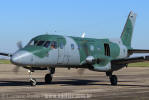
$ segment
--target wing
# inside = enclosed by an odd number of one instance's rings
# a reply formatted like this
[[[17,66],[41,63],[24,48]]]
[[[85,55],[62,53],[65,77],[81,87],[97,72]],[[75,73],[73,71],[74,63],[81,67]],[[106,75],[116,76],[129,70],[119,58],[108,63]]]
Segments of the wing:
[[[0,55],[5,56],[11,57],[13,55],[9,53],[4,53],[0,52]]]
[[[113,60],[112,59],[111,64],[115,65],[126,64],[140,62],[149,61],[149,56],[143,56],[141,57],[136,57],[126,58]]]
[[[141,56],[143,57],[138,57],[124,58],[112,60],[108,58],[98,58],[96,59],[92,57],[87,57],[86,60],[81,63],[82,66],[87,66],[90,70],[97,71],[101,71],[105,72],[110,70],[115,71],[120,69],[126,66],[128,65],[126,64],[140,62],[149,61],[149,56]],[[102,62],[106,64],[103,65]]]

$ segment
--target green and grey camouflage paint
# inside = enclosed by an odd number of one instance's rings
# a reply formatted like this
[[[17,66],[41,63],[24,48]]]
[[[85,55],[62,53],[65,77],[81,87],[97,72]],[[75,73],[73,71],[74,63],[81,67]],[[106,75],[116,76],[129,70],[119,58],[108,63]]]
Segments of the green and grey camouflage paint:
[[[16,55],[14,55],[15,60],[13,60],[13,63],[22,64],[26,66],[41,67],[50,67],[48,66],[55,67],[86,67],[86,65],[92,66],[92,70],[99,71],[107,71],[111,70],[111,60],[115,59],[128,57],[128,51],[131,47],[131,42],[134,25],[136,17],[136,15],[131,12],[129,15],[123,31],[120,39],[95,39],[89,38],[73,37],[69,36],[51,35],[41,35],[34,38],[31,40],[36,40],[41,41],[39,40],[46,41],[56,41],[57,43],[57,47],[56,49],[48,48],[41,46],[28,45],[16,52]],[[93,59],[94,60],[99,58],[100,62],[96,63],[92,63]],[[105,50],[105,44],[108,44],[109,47],[108,51]],[[87,63],[88,59],[92,59],[91,60],[90,64]],[[59,48],[61,44],[63,44],[63,48]],[[110,52],[108,53],[111,55],[106,55],[105,52]]]

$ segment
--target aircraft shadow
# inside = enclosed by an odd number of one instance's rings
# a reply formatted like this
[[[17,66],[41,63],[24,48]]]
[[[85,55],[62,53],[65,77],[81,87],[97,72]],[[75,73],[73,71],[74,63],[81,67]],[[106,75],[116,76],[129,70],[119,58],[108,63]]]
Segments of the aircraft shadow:
[[[26,86],[30,85],[29,82],[17,81],[0,81],[0,86]]]
[[[89,85],[87,84],[95,82],[99,82],[101,81],[91,80],[64,80],[66,81],[62,80],[60,81],[54,81],[50,84],[45,84],[45,82],[41,82],[37,81],[37,85],[51,85],[58,84],[63,86],[70,85]],[[0,86],[29,86],[30,85],[29,81],[24,82],[26,81],[15,81],[17,80],[13,81],[9,80],[10,81],[2,81],[1,79],[0,84]]]
[[[77,85],[75,86],[84,85],[91,85],[104,86],[111,86],[110,82],[108,81],[102,80],[98,81],[100,80],[85,80],[71,79],[66,79],[69,81],[56,81],[51,84],[61,84],[62,86],[75,85],[73,86]],[[130,84],[132,85],[128,84],[127,83],[128,82],[137,82],[135,81],[118,81],[121,82],[127,82],[125,83],[127,84],[120,84],[119,82],[117,86],[130,86],[143,87],[149,87],[149,85],[134,85]],[[108,82],[108,84],[103,84],[101,83],[100,85],[100,82]]]
[[[76,86],[83,85],[89,85],[96,82],[104,82],[100,80],[101,81],[97,80],[86,80],[72,79],[67,79],[64,81],[65,80],[61,81],[53,81],[52,84],[59,84],[63,86],[70,85],[78,85]],[[96,85],[96,84],[95,83],[95,85]]]
[[[80,86],[84,85],[89,86],[95,85],[100,86],[111,86],[110,83],[106,84],[102,84],[102,83],[100,85],[100,82],[106,82],[108,81],[102,80],[98,81],[100,80],[86,80],[72,79],[66,79],[68,80],[54,81],[50,84],[46,84],[43,82],[37,82],[37,85],[51,85],[58,84],[62,86]],[[0,86],[30,86],[30,84],[27,80],[26,82],[22,81],[14,81],[8,80],[10,81],[0,81]],[[149,87],[149,85],[134,85],[130,84],[132,85],[128,84],[121,84],[119,82],[117,86],[123,86],[121,87],[125,86],[140,87]],[[121,82],[133,82],[131,81],[118,81]]]

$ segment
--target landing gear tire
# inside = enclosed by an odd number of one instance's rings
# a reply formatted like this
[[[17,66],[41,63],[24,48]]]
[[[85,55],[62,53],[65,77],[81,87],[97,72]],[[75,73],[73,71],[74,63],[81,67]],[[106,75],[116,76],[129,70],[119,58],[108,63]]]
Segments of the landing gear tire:
[[[117,77],[116,75],[112,75],[111,77],[110,75],[110,79],[111,85],[116,86],[117,84],[117,80],[118,82]]]
[[[45,77],[45,82],[46,84],[50,84],[52,81],[52,75],[50,74],[46,74]]]
[[[31,79],[30,82],[31,87],[32,86],[36,86],[37,82],[36,79]]]

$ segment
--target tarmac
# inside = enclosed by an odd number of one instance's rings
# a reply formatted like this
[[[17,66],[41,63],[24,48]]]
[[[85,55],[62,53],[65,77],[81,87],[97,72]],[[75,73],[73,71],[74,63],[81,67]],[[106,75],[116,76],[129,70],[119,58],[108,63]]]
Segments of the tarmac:
[[[118,85],[116,86],[111,86],[109,80],[109,78],[102,72],[95,72],[87,70],[85,70],[84,74],[80,75],[77,73],[78,69],[71,69],[69,70],[65,68],[57,68],[55,73],[53,77],[53,82],[50,84],[45,84],[44,81],[44,76],[49,72],[47,71],[36,71],[33,73],[33,77],[36,78],[37,82],[38,82],[36,86],[32,87],[29,83],[29,77],[28,73],[26,69],[20,68],[19,72],[14,74],[13,70],[15,66],[10,64],[0,64],[0,100],[33,100],[37,99],[44,100],[83,100],[87,99],[92,100],[149,100],[149,67],[132,67],[124,68],[118,71],[114,72],[114,74],[118,76]]]

